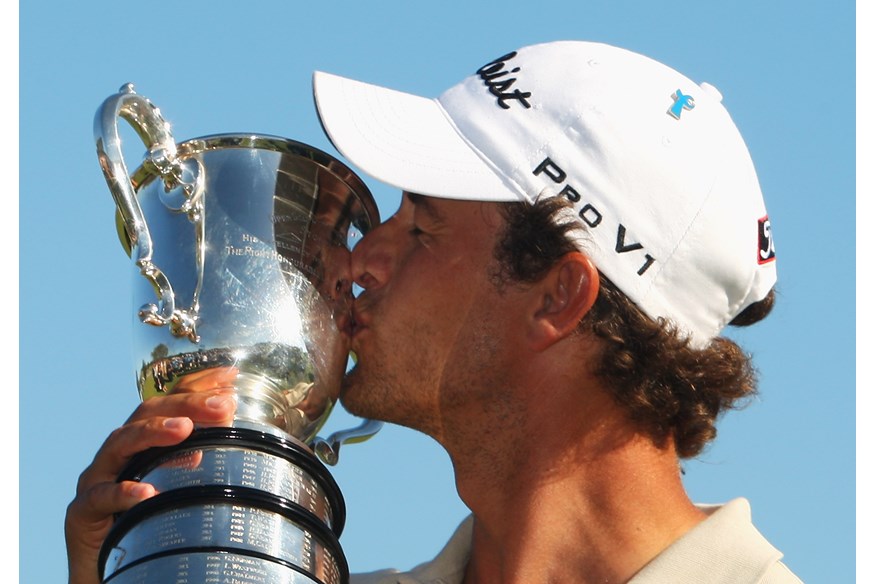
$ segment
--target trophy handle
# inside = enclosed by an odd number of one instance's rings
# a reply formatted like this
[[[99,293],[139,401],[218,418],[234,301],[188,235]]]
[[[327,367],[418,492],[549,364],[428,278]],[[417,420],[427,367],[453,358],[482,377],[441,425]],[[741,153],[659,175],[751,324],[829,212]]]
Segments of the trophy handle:
[[[313,440],[311,446],[315,452],[324,463],[333,466],[337,464],[339,457],[339,452],[341,445],[363,442],[369,439],[377,433],[383,427],[383,422],[375,420],[366,419],[358,426],[351,429],[335,432],[326,439],[318,437]]]
[[[148,99],[135,93],[133,85],[129,83],[123,86],[118,93],[106,99],[95,116],[94,131],[99,161],[110,190],[115,201],[127,251],[133,257],[143,276],[150,281],[158,297],[158,303],[143,305],[138,316],[143,322],[157,326],[170,324],[176,336],[187,336],[197,343],[197,337],[194,332],[194,317],[186,311],[176,310],[173,289],[166,275],[152,262],[153,244],[147,224],[135,193],[134,184],[124,161],[117,119],[123,118],[131,125],[148,149],[144,167],[157,172],[169,182],[183,182],[188,201],[182,210],[189,211],[202,186],[199,174],[191,181],[181,181],[181,166],[175,161],[177,150],[169,125],[162,117],[159,110]]]

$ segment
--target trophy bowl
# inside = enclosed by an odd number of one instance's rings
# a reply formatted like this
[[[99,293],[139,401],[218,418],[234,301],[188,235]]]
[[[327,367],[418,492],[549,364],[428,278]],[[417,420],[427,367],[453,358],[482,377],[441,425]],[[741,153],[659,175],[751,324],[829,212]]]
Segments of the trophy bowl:
[[[359,428],[335,433],[327,439],[317,438],[338,397],[350,350],[352,287],[350,249],[357,238],[379,222],[377,207],[367,187],[346,165],[312,146],[279,137],[248,134],[221,134],[176,143],[158,108],[127,85],[104,102],[94,119],[98,158],[116,205],[116,223],[122,245],[139,269],[134,278],[134,372],[141,399],[158,399],[217,367],[231,371],[237,408],[231,427],[197,428],[182,445],[148,450],[133,458],[118,479],[151,482],[159,493],[118,517],[100,553],[99,569],[102,582],[118,584],[212,582],[345,584],[349,573],[339,541],[345,516],[343,496],[324,463],[335,464],[341,443],[368,438],[380,425],[366,420]],[[143,163],[129,174],[122,153],[118,122],[127,120],[147,147]]]

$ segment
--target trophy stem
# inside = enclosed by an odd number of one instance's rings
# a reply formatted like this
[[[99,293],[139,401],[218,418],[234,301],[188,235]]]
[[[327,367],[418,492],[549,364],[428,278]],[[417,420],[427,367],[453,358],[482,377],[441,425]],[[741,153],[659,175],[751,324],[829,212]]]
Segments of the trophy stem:
[[[280,429],[292,436],[293,432],[287,432],[288,425],[287,418],[293,414],[290,410],[283,396],[283,390],[278,383],[267,377],[246,372],[240,372],[235,382],[235,395],[237,402],[237,408],[235,414],[235,425],[247,426],[251,424],[239,424],[239,422],[249,422],[257,427],[264,426]]]

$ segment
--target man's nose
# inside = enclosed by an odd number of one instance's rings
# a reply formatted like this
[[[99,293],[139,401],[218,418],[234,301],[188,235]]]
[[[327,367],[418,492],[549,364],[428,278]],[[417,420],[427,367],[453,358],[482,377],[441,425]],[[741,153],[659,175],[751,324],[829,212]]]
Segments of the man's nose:
[[[352,271],[353,281],[364,289],[376,288],[383,285],[387,282],[391,272],[393,257],[390,238],[391,234],[391,226],[387,223],[383,223],[367,233],[352,250]]]

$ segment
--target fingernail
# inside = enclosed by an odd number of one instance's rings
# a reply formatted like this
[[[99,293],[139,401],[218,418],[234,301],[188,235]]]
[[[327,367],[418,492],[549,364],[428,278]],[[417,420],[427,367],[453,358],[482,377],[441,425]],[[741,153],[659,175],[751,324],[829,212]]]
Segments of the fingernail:
[[[130,487],[130,492],[131,496],[139,498],[144,497],[153,496],[153,487],[148,484],[136,483]]]
[[[183,417],[176,417],[172,418],[169,418],[164,421],[164,427],[171,429],[177,429],[181,428],[188,423],[188,419]]]
[[[228,405],[234,402],[234,397],[230,395],[214,395],[206,400],[206,405],[213,409],[226,409]]]

